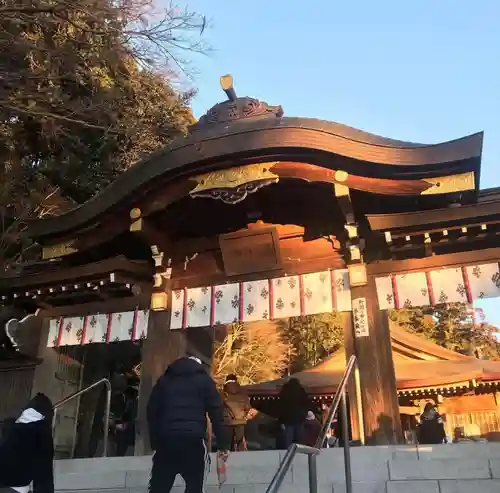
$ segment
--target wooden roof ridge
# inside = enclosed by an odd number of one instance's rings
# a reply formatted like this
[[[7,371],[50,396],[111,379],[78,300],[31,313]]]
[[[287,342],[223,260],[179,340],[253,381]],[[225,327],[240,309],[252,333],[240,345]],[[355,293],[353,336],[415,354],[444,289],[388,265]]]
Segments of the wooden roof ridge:
[[[159,186],[163,186],[166,182],[218,169],[225,167],[264,161],[299,161],[314,164],[320,161],[325,168],[338,168],[338,160],[324,159],[333,155],[348,158],[341,166],[349,173],[375,178],[408,179],[413,180],[473,171],[479,175],[483,136],[481,132],[443,143],[424,145],[388,139],[336,123],[316,119],[291,117],[257,120],[239,121],[226,125],[214,125],[192,133],[186,137],[176,139],[170,145],[135,164],[117,177],[109,186],[85,203],[61,215],[32,222],[28,230],[28,236],[38,238],[61,235],[87,225],[109,211],[133,200],[138,194]]]
[[[461,361],[475,359],[476,358],[458,353],[423,338],[410,332],[396,324],[391,324],[390,328],[393,356],[402,355],[406,359],[418,361]],[[334,363],[336,364],[341,354],[343,363],[345,366],[345,351],[340,349],[313,368],[303,371],[307,372],[312,371],[331,371],[329,367]]]
[[[393,323],[390,330],[393,349],[396,352],[409,352],[415,360],[439,360],[452,361],[474,359],[473,357],[461,354],[434,343],[408,331],[397,324]]]
[[[428,225],[443,224],[451,225],[455,222],[460,222],[477,218],[478,222],[484,221],[488,218],[496,216],[500,216],[500,192],[498,196],[494,195],[491,200],[482,200],[472,204],[467,204],[456,207],[449,207],[434,209],[422,209],[417,211],[396,213],[380,214],[367,214],[366,216],[370,226],[373,231],[388,231]]]

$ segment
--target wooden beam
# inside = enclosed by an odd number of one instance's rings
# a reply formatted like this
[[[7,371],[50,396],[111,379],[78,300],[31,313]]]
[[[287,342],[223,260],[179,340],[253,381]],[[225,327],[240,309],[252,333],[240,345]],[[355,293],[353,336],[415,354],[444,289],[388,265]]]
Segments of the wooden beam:
[[[403,252],[407,252],[411,250],[420,249],[426,246],[432,247],[433,251],[435,251],[439,248],[444,246],[462,248],[466,245],[469,250],[473,248],[478,251],[482,251],[483,246],[479,245],[482,242],[487,241],[491,244],[494,243],[498,244],[498,237],[500,237],[500,231],[473,235],[471,234],[456,236],[450,236],[446,235],[439,239],[432,238],[430,242],[424,242],[424,237],[412,237],[413,242],[402,244],[399,242],[395,242],[388,246],[391,253]]]
[[[90,282],[108,275],[113,272],[128,275],[132,278],[147,280],[151,274],[151,268],[147,261],[133,261],[121,256],[118,257],[111,258],[92,263],[72,267],[67,265],[59,265],[58,269],[34,273],[29,275],[11,274],[0,277],[0,291],[11,292],[17,289],[22,291],[37,289],[42,289],[48,286],[74,284]]]
[[[40,311],[40,316],[46,318],[51,318],[75,316],[81,316],[90,315],[98,313],[106,313],[130,311],[137,309],[149,309],[151,293],[144,293],[138,296],[134,296],[127,298],[111,299],[108,301],[99,301],[87,303],[75,304],[68,306],[54,307]]]
[[[369,274],[379,276],[407,272],[420,271],[448,267],[454,267],[472,264],[479,264],[500,261],[500,247],[464,252],[459,252],[450,254],[436,255],[429,257],[416,259],[396,260],[386,260],[374,262],[367,265]]]
[[[384,195],[413,196],[421,195],[425,191],[434,185],[423,180],[399,180],[380,178],[375,178],[356,175],[349,173],[346,179],[340,182],[351,189]],[[338,178],[337,173],[343,170],[333,170],[316,165],[303,162],[291,161],[279,161],[272,165],[271,170],[281,178],[297,179],[312,183],[316,182],[329,183],[333,184],[339,182]]]
[[[392,231],[396,229],[403,229],[416,228],[423,229],[440,228],[442,229],[454,225],[462,226],[471,223],[483,223],[497,220],[500,216],[500,200],[485,202],[457,207],[451,207],[428,210],[422,210],[406,213],[380,214],[368,214],[367,217],[370,227],[374,231]]]

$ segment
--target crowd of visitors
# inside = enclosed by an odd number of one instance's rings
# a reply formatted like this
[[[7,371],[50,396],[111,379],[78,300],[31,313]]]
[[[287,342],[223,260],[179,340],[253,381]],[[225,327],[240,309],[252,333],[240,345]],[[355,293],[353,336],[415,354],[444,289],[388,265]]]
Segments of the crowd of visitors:
[[[202,491],[210,460],[207,447],[213,429],[217,442],[217,462],[225,463],[230,451],[246,451],[245,426],[249,418],[255,415],[248,396],[234,375],[228,375],[221,393],[217,391],[216,385],[209,372],[209,363],[199,356],[189,355],[171,363],[153,388],[147,407],[147,416],[151,448],[154,452],[150,484],[150,493],[166,493],[171,490],[178,473],[185,479],[187,493],[198,493]],[[54,493],[53,467],[54,449],[52,431],[53,408],[48,396],[37,394],[3,435],[0,445],[0,493]],[[279,447],[287,447],[293,443],[315,446],[323,425],[328,416],[328,406],[324,403],[317,416],[310,408],[310,402],[306,391],[297,379],[291,378],[282,388],[278,398]],[[137,388],[129,386],[115,397],[115,409],[121,409],[114,422],[118,455],[124,455],[134,436],[137,410]],[[428,402],[421,416],[417,432],[418,442],[422,444],[435,444],[446,443],[446,435],[442,418],[433,404]],[[335,421],[324,446],[331,446],[336,440],[342,446],[342,436],[335,432]]]

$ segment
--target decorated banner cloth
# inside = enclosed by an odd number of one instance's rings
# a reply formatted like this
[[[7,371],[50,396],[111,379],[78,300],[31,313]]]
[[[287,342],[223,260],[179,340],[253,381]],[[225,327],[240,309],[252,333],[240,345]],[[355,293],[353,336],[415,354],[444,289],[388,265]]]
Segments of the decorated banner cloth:
[[[453,303],[472,303],[478,299],[500,297],[500,269],[498,263],[486,263],[488,264],[470,265],[461,267],[445,268],[422,272],[416,272],[376,278],[376,286],[380,309],[397,309]]]
[[[348,270],[327,270],[320,272],[269,279],[177,290],[173,292],[171,311],[171,329],[220,325],[238,321],[245,322],[268,320],[321,313],[340,312],[351,311],[351,299]]]
[[[146,338],[148,325],[149,314],[149,310],[137,310],[133,311],[104,314],[97,314],[84,316],[62,317],[50,320],[50,325],[47,346],[50,347],[82,345],[94,343],[104,343],[124,341],[133,341]]]

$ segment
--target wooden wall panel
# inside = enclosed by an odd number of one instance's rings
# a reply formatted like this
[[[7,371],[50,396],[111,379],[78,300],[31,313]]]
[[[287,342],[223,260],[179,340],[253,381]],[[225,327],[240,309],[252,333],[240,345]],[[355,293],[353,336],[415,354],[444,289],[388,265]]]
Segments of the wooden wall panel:
[[[20,412],[30,399],[34,376],[34,368],[28,368],[24,369],[12,369],[5,371],[0,371],[0,387],[1,391],[0,408],[0,422],[9,418],[15,418]]]
[[[321,238],[305,241],[303,228],[296,226],[278,226],[279,239],[282,261],[282,269],[278,270],[231,277],[226,277],[222,256],[218,243],[217,238],[203,239],[192,241],[178,242],[175,247],[175,254],[172,266],[172,274],[173,288],[191,287],[228,282],[259,279],[311,272],[330,268],[335,269],[346,268],[343,259],[338,249],[338,242],[333,238]]]
[[[440,406],[440,411],[443,413],[469,413],[479,411],[495,411],[500,410],[497,406],[494,393],[490,394],[486,394],[469,396],[465,396],[445,398],[443,402]]]

